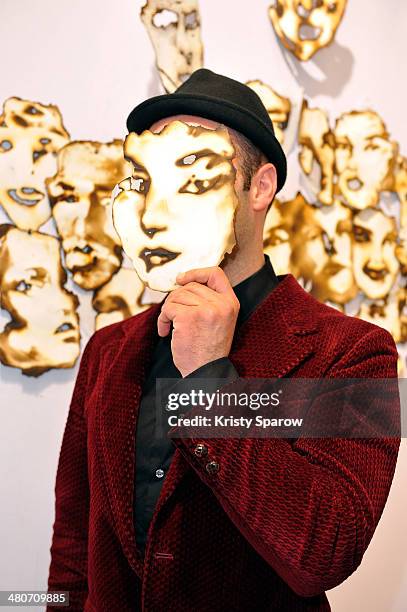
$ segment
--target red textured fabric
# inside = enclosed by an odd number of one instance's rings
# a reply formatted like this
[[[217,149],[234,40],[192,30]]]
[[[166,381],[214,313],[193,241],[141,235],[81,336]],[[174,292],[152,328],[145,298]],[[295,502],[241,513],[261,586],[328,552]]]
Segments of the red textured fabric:
[[[96,331],[86,346],[75,385],[63,439],[56,481],[56,508],[48,589],[70,591],[70,611],[127,612],[135,609],[140,595],[144,612],[330,611],[325,591],[341,583],[358,567],[382,513],[393,478],[400,439],[220,439],[202,440],[209,448],[208,457],[200,458],[193,453],[197,440],[175,439],[176,449],[152,519],[144,562],[135,543],[133,516],[133,492],[135,461],[135,429],[142,386],[156,336],[158,305],[138,315]],[[289,273],[236,332],[230,357],[241,377],[269,378],[282,377],[325,377],[372,378],[397,377],[397,350],[391,334],[377,326],[343,314],[313,299]],[[214,475],[207,474],[206,463],[216,459],[221,469]]]

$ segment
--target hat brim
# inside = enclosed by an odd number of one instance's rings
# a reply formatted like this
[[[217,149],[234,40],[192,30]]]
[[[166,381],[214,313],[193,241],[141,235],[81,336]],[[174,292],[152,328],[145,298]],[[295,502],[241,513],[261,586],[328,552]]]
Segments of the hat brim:
[[[286,158],[281,146],[269,126],[248,110],[228,101],[222,101],[210,96],[172,93],[160,95],[146,100],[133,109],[127,119],[126,125],[129,132],[135,132],[139,134],[143,131],[149,129],[151,125],[160,119],[179,114],[195,115],[216,121],[238,131],[244,135],[263,152],[269,161],[276,167],[277,175],[277,192],[281,190],[286,180],[287,170]]]

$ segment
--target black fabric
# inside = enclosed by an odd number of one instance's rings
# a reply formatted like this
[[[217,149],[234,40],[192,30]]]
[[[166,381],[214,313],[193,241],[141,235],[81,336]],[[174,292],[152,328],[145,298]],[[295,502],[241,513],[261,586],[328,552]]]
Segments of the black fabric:
[[[181,375],[173,362],[171,351],[171,335],[159,339],[153,352],[150,370],[143,386],[136,432],[136,459],[134,501],[134,522],[137,546],[144,552],[148,529],[163,482],[170,465],[175,448],[170,438],[163,433],[162,437],[156,436],[156,411],[155,398],[157,378],[169,378],[180,379]],[[240,309],[236,326],[237,329],[277,285],[279,280],[274,271],[269,257],[265,254],[265,264],[260,270],[235,286],[234,291],[240,303]],[[191,373],[188,377],[235,379],[238,374],[232,363],[226,356],[204,365]],[[164,470],[164,476],[159,479],[156,475],[157,468]]]
[[[162,118],[180,114],[187,114],[199,116],[219,122],[242,133],[264,153],[270,162],[275,165],[277,172],[277,192],[281,190],[285,182],[287,173],[287,166],[285,154],[275,135],[272,122],[266,109],[259,96],[248,86],[233,79],[215,73],[207,69],[198,69],[174,93],[161,95],[150,98],[138,105],[132,110],[127,119],[127,128],[129,132],[135,132],[139,134],[143,131],[149,129],[152,124]]]

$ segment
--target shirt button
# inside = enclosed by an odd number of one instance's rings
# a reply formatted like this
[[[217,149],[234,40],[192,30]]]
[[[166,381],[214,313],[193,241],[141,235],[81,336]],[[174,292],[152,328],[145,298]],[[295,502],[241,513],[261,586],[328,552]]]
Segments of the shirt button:
[[[155,474],[157,478],[162,478],[164,475],[164,470],[160,468],[156,470]]]
[[[206,456],[208,453],[208,449],[206,445],[200,443],[195,447],[194,452],[196,456],[201,457]]]
[[[209,474],[214,474],[218,472],[219,470],[219,463],[218,463],[214,461],[210,461],[206,466],[206,469]]]

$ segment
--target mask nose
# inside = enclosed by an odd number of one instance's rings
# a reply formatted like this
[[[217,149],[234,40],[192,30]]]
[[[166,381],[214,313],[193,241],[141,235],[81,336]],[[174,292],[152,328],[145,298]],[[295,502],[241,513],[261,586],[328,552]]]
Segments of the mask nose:
[[[157,197],[150,191],[147,195],[145,202],[145,208],[143,213],[141,216],[141,221],[140,223],[142,231],[151,239],[156,233],[167,230],[167,226],[165,222],[168,212],[167,204],[163,198]]]
[[[143,232],[150,238],[152,238],[157,232],[162,231],[160,228],[154,227],[146,227],[142,221],[141,223],[141,227]]]

